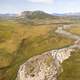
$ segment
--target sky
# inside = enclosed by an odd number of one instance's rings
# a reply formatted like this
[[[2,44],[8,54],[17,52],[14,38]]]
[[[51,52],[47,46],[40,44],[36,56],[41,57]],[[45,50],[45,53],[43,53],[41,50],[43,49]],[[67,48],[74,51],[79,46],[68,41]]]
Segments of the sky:
[[[19,13],[23,11],[32,11],[39,10],[44,11],[50,13],[67,13],[80,12],[80,0],[0,0],[0,13],[4,13],[2,14],[9,13]]]

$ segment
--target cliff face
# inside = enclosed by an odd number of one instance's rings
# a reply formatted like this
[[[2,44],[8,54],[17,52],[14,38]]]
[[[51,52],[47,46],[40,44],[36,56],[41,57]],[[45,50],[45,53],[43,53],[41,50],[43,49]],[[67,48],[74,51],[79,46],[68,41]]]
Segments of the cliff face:
[[[46,52],[41,55],[35,56],[30,59],[22,65],[21,65],[19,70],[18,73],[16,80],[57,80],[58,75],[63,71],[61,67],[61,63],[65,60],[69,58],[71,53],[73,50],[72,48],[64,48],[62,49],[54,50]]]

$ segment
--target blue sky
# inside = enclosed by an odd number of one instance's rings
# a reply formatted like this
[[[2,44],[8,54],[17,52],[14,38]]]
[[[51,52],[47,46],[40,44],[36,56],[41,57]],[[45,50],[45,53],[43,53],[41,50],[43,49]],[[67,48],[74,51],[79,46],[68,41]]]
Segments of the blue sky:
[[[40,10],[50,13],[65,13],[76,12],[80,12],[80,0],[0,0],[0,13],[17,13],[28,10],[32,11],[33,10]]]

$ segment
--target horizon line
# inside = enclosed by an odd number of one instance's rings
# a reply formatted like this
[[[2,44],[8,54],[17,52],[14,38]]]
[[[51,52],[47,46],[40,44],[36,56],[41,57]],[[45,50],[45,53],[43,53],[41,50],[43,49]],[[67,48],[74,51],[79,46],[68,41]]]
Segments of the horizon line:
[[[22,10],[24,11],[20,11],[16,12],[18,11],[14,12],[0,12],[0,14],[19,14],[25,11],[32,11],[32,12],[36,11],[40,11],[50,14],[69,14],[70,13],[71,14],[76,13],[80,13],[80,11],[78,12],[79,11],[75,12],[76,11],[72,12],[51,12],[40,10]]]

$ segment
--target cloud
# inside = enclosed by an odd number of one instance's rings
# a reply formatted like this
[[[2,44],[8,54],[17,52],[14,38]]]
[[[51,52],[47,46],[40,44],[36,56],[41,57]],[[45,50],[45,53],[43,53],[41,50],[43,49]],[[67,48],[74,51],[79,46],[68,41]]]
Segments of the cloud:
[[[54,0],[27,0],[34,3],[42,3],[49,4],[53,3]]]

